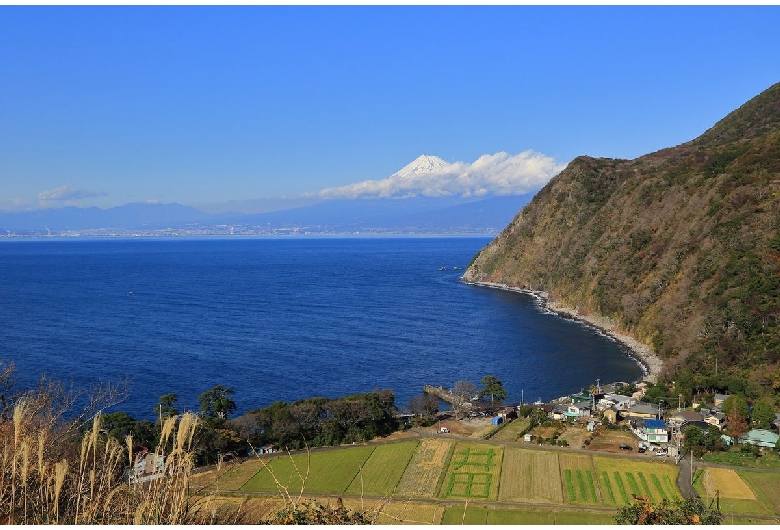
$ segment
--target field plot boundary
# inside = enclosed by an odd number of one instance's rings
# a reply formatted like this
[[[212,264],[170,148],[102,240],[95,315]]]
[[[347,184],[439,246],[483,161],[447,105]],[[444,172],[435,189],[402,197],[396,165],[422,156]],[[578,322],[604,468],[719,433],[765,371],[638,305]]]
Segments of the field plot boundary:
[[[499,488],[498,499],[502,501],[515,502],[527,502],[563,504],[563,494],[558,477],[559,471],[559,456],[557,452],[542,451],[513,447],[506,447],[504,451]]]
[[[297,494],[303,490],[307,495],[326,494],[340,494],[344,492],[375,449],[371,446],[359,446],[361,447],[342,448],[325,451],[276,457],[268,461],[268,469],[262,468],[240,488],[245,491],[280,493],[272,472],[283,487],[291,494]],[[300,474],[306,479],[305,486],[301,482]],[[306,478],[307,467],[310,463],[309,474]]]
[[[773,511],[775,515],[780,515],[780,473],[769,473],[753,471],[741,470],[737,472],[748,485],[755,494],[758,499],[765,504],[767,508]]]
[[[637,461],[632,459],[602,456],[593,456],[594,474],[601,481],[601,503],[619,506],[632,503],[631,494],[648,497],[652,502],[657,503],[664,499],[671,501],[680,500],[682,496],[676,486],[676,480],[679,470],[673,465],[666,463]]]
[[[457,442],[454,448],[440,494],[441,498],[454,498],[484,500],[496,500],[498,496],[499,481],[501,473],[503,451],[502,447],[493,445],[463,442]]]
[[[454,445],[452,441],[433,438],[423,438],[420,442],[405,469],[395,489],[396,494],[408,497],[433,498],[439,493],[443,477],[449,465],[450,458]]]
[[[355,495],[384,496],[392,494],[396,488],[419,445],[417,440],[378,445],[359,469],[357,474],[346,489],[344,493]]]

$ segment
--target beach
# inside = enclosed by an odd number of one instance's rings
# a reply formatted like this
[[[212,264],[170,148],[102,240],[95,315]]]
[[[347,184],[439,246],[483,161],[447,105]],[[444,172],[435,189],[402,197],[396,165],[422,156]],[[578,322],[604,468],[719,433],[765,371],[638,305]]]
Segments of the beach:
[[[598,315],[583,315],[577,309],[561,305],[549,299],[549,295],[545,292],[519,288],[493,282],[463,281],[468,284],[516,292],[529,295],[539,300],[541,307],[563,317],[580,321],[600,330],[629,349],[632,356],[642,368],[644,372],[644,381],[656,383],[663,367],[663,361],[653,351],[649,346],[638,341],[633,337],[615,331],[615,325],[610,318]]]

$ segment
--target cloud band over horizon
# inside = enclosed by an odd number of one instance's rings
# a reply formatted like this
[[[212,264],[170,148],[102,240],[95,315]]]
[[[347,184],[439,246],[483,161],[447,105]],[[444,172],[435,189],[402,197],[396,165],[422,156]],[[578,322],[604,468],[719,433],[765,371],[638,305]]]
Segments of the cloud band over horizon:
[[[477,197],[491,194],[496,195],[524,194],[539,189],[566,167],[567,163],[562,163],[549,156],[529,150],[514,155],[502,152],[491,155],[483,155],[471,164],[460,162],[449,163],[435,156],[423,155],[393,175],[382,180],[368,180],[343,186],[327,188],[307,195],[327,199],[442,197],[450,196]]]

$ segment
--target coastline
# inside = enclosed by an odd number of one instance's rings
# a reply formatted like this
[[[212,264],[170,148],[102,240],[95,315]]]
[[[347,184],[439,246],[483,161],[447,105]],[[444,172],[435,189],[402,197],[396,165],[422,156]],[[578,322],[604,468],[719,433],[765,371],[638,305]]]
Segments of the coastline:
[[[587,324],[601,331],[625,347],[631,352],[631,356],[643,370],[643,380],[656,383],[663,367],[663,361],[652,351],[650,347],[638,341],[633,337],[616,332],[614,328],[614,323],[608,318],[596,315],[581,315],[577,309],[560,305],[555,302],[549,300],[549,293],[542,291],[537,291],[509,286],[501,283],[478,281],[468,281],[461,279],[465,284],[516,292],[529,295],[538,300],[542,308],[565,318],[573,319]]]

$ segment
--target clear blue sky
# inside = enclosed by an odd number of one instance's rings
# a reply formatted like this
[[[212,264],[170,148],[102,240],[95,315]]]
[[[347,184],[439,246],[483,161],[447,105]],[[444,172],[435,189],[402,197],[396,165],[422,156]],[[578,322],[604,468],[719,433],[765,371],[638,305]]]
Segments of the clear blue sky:
[[[198,204],[309,193],[391,175],[423,153],[449,161],[472,163],[482,155],[503,152],[514,155],[531,149],[564,164],[579,154],[629,159],[695,138],[736,107],[780,80],[780,7],[649,6],[347,7],[262,6],[222,7],[93,6],[79,7],[0,6],[0,209],[42,206],[40,198],[49,198],[45,206],[108,206],[146,200]]]

